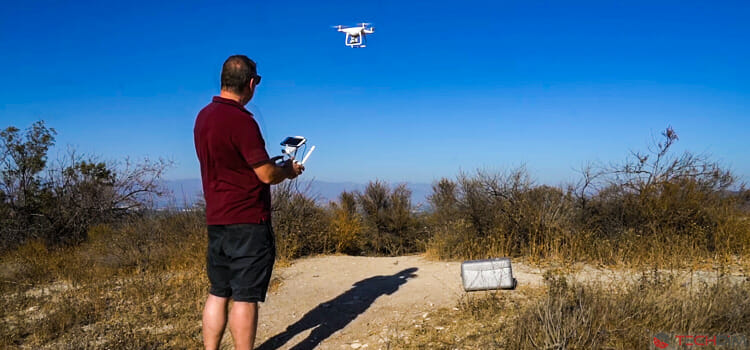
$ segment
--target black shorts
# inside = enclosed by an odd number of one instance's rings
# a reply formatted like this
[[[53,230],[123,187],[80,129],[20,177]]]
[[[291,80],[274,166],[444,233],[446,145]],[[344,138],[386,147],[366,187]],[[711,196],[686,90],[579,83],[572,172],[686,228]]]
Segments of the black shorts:
[[[275,241],[270,223],[256,224],[208,225],[207,273],[211,284],[210,294],[221,297],[232,297],[234,301],[253,302],[264,301],[269,284],[276,253]]]

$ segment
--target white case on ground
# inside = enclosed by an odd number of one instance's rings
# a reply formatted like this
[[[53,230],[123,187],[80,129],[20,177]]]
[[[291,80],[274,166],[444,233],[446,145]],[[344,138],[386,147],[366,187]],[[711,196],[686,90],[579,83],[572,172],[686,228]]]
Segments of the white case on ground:
[[[493,259],[466,261],[461,264],[461,273],[463,284],[465,291],[472,291],[496,289],[515,289],[517,282],[512,273],[511,262],[509,258],[495,258]]]

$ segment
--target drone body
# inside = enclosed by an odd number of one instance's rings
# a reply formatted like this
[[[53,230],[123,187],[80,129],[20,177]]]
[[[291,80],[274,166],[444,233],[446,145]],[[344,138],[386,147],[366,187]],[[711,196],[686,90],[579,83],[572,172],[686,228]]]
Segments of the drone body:
[[[345,27],[341,25],[334,26],[339,32],[343,32],[346,34],[345,41],[345,45],[354,48],[362,48],[366,47],[366,35],[374,33],[374,27],[370,26],[369,28],[365,27],[370,23],[359,23],[359,26],[355,27]]]

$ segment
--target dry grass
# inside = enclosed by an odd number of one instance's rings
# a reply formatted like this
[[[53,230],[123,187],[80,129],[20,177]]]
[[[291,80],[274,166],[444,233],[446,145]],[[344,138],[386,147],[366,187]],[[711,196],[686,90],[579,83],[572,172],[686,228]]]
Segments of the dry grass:
[[[455,308],[444,308],[406,327],[391,343],[392,348],[406,349],[647,349],[655,334],[661,332],[681,334],[737,334],[750,335],[750,280],[738,281],[719,275],[711,282],[702,281],[689,284],[669,273],[653,272],[646,273],[636,282],[608,285],[570,282],[560,275],[547,274],[545,288],[471,295],[461,300]]]
[[[1,257],[0,291],[2,295],[0,299],[0,348],[41,349],[84,349],[88,348],[123,349],[194,349],[202,346],[201,331],[201,312],[208,288],[208,281],[205,272],[205,249],[206,245],[205,220],[201,212],[163,214],[139,219],[114,227],[103,225],[93,227],[89,232],[89,241],[79,246],[50,248],[39,241],[31,241]],[[271,281],[271,291],[279,287],[283,281],[276,274]],[[277,261],[277,267],[288,264],[286,260]]]
[[[132,222],[116,229],[105,226],[97,226],[91,230],[89,242],[76,247],[50,249],[38,242],[30,242],[2,258],[3,273],[1,282],[0,317],[5,327],[0,327],[0,347],[69,349],[102,348],[133,349],[182,348],[196,348],[200,346],[200,314],[208,283],[204,271],[205,227],[200,213],[183,213]]]

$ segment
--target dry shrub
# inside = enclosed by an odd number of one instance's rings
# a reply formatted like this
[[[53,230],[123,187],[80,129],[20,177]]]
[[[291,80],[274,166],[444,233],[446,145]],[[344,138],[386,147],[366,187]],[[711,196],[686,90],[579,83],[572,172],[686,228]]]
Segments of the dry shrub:
[[[750,250],[750,224],[747,220],[748,212],[743,209],[744,184],[738,183],[732,174],[705,155],[696,155],[686,152],[678,156],[672,155],[668,150],[678,138],[673,129],[669,128],[662,134],[663,140],[650,147],[648,151],[643,153],[635,152],[622,164],[602,168],[597,176],[601,190],[587,197],[580,196],[580,205],[577,222],[582,229],[594,232],[599,239],[608,240],[614,243],[614,250],[628,250],[632,256],[658,256],[657,249],[670,251],[668,255],[676,256],[684,260],[707,259],[728,260],[735,256],[745,256]],[[736,192],[731,192],[731,188],[741,188]]]
[[[357,202],[363,222],[363,231],[359,243],[361,253],[369,255],[395,255],[413,252],[417,249],[420,234],[418,217],[415,213],[411,201],[411,192],[404,183],[390,189],[388,184],[382,181],[377,180],[369,183],[362,193],[356,193]]]
[[[635,152],[622,164],[607,166],[588,166],[583,169],[581,181],[576,186],[556,187],[534,185],[524,167],[501,173],[478,172],[472,176],[460,174],[456,181],[443,179],[435,183],[429,200],[432,207],[431,217],[428,221],[433,234],[426,249],[429,254],[442,259],[470,259],[494,256],[524,256],[532,259],[581,260],[595,261],[607,264],[645,264],[665,261],[677,266],[713,261],[722,262],[741,260],[750,252],[750,214],[747,209],[749,196],[742,183],[738,183],[731,173],[705,155],[696,155],[686,152],[676,157],[669,152],[678,135],[669,127],[662,135],[663,139],[643,153]]]
[[[481,258],[500,255],[526,255],[532,257],[547,257],[559,255],[561,248],[570,243],[566,239],[572,235],[564,233],[572,231],[573,201],[571,194],[558,188],[547,186],[534,186],[525,168],[521,167],[505,173],[489,173],[480,171],[474,176],[460,174],[456,183],[444,178],[433,186],[433,194],[428,198],[433,209],[430,221],[433,235],[428,247],[428,254],[442,258]]]
[[[303,256],[333,252],[336,245],[329,229],[330,222],[329,213],[316,203],[315,199],[307,194],[309,189],[299,190],[294,182],[285,182],[273,187],[272,221],[276,239],[277,253],[281,260],[291,260]]]
[[[363,231],[362,217],[357,211],[356,198],[354,194],[345,191],[340,194],[338,203],[334,202],[330,203],[331,219],[331,224],[330,228],[335,244],[335,252],[346,254],[358,254]]]
[[[411,193],[404,183],[391,189],[387,183],[381,181],[369,182],[364,192],[342,192],[337,202],[332,202],[325,206],[319,205],[314,198],[308,195],[310,187],[300,190],[294,182],[288,182],[275,186],[273,190],[272,219],[276,236],[279,256],[284,260],[317,254],[338,253],[357,255],[396,255],[418,251],[425,239],[421,216],[415,211],[410,199]]]
[[[175,259],[189,258],[183,253],[196,249],[205,250],[206,235],[205,217],[203,211],[196,211],[173,212],[167,211],[155,213],[139,218],[134,218],[117,225],[99,225],[92,227],[89,231],[89,240],[84,250],[89,250],[89,257],[99,265],[117,269],[123,269],[142,270],[148,268],[168,268],[170,264],[175,264]],[[194,263],[199,261],[190,256]]]

